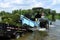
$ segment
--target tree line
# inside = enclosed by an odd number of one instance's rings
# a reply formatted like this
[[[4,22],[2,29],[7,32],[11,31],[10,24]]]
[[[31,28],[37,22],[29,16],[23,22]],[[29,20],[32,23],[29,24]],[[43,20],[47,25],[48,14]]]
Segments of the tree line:
[[[12,24],[17,26],[21,26],[21,25],[19,21],[20,20],[20,15],[31,15],[31,17],[33,18],[35,14],[36,15],[37,12],[39,11],[39,12],[41,12],[41,10],[36,10],[35,9],[33,10],[33,9],[21,10],[20,8],[19,10],[13,10],[12,13],[6,12],[5,11],[2,11],[0,12],[0,17],[2,18],[2,21],[0,21],[0,23],[7,23],[7,24]],[[48,17],[49,19],[51,19],[51,20],[54,19],[55,20],[56,18],[59,18],[60,19],[60,14],[57,14],[55,10],[51,10],[51,9],[45,9],[45,8],[43,8],[44,13],[45,13],[46,17]],[[58,15],[56,16],[56,15]],[[30,17],[28,16],[28,17]],[[41,7],[42,8],[42,7]],[[57,17],[58,16],[58,17]],[[56,17],[56,18],[55,18]]]

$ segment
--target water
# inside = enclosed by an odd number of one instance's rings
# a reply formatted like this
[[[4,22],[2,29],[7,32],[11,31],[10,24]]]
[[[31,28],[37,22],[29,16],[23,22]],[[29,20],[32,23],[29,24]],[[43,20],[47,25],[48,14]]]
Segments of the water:
[[[35,31],[27,36],[28,37],[24,36],[27,38],[23,38],[22,36],[23,40],[60,40],[60,26],[59,22],[60,24],[60,20],[56,20],[56,22],[53,22],[53,25],[51,25],[55,27],[50,27],[49,31],[41,32],[42,31],[38,32],[40,31]],[[19,38],[18,40],[20,40]],[[21,38],[21,40],[22,40],[22,39]]]
[[[55,27],[50,27],[48,31],[35,31],[32,33],[28,33],[24,35],[25,36],[18,38],[20,39],[14,39],[17,40],[60,40],[60,20],[56,20],[56,22],[53,22],[53,26]],[[2,37],[2,39],[3,39],[3,38]]]
[[[46,36],[47,40],[60,40],[60,20],[57,20],[53,23],[54,27],[50,27],[50,29],[48,33],[48,34],[47,38]]]
[[[60,40],[60,20],[56,20],[56,21],[53,25],[56,27],[51,27],[48,33],[49,37],[48,35],[48,40]]]

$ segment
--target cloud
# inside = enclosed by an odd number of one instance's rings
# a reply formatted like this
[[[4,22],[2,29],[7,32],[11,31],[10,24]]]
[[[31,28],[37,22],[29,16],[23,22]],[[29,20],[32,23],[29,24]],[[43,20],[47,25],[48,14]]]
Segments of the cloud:
[[[56,5],[58,3],[56,1],[58,0],[53,0],[52,3],[52,5]]]
[[[11,0],[10,4],[11,3],[14,4],[12,3],[18,4],[22,4],[23,2],[23,0]]]
[[[33,7],[43,7],[43,3],[39,2],[35,2],[33,5]]]
[[[6,8],[11,7],[9,3],[0,3],[0,7],[2,8]]]
[[[60,4],[60,0],[53,0],[52,5],[55,5]]]
[[[23,8],[23,9],[35,7],[43,7],[44,6],[42,2],[37,2],[40,0],[36,1],[38,0],[5,0],[1,2],[0,5],[1,8],[12,8],[13,9]],[[18,7],[19,8],[17,8],[17,7]]]
[[[27,0],[23,1],[23,0],[22,1],[20,0],[20,3],[19,0],[17,0],[13,2],[12,0],[11,5],[12,5],[16,6],[12,8],[13,10],[16,9],[20,8],[21,9],[29,9],[30,8],[31,9],[33,7],[43,7],[43,3],[39,2],[36,1],[38,0]],[[18,4],[18,2],[19,2],[19,3]]]
[[[8,9],[9,11],[15,10],[15,9],[30,9],[34,7],[44,7],[44,8],[51,8],[51,9],[54,9],[58,11],[57,7],[55,7],[57,4],[60,4],[60,0],[4,0],[2,1],[2,0],[0,0],[0,10],[5,10],[6,12]],[[5,9],[6,9],[6,10]]]

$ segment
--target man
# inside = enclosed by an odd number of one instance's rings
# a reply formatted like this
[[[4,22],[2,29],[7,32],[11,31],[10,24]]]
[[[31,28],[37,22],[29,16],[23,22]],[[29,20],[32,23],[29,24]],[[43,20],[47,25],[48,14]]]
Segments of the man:
[[[41,14],[39,12],[35,15],[35,19],[36,23],[40,22],[39,19],[41,18]],[[39,26],[40,25],[37,25],[37,29]]]
[[[35,18],[38,18],[36,19],[40,18],[44,18],[45,16],[46,15],[42,12],[40,13],[38,12],[36,16],[35,14]]]
[[[44,28],[45,26],[44,20],[43,20],[45,16],[43,12],[40,13],[38,12],[37,15],[35,15],[35,20],[36,20],[36,22],[40,22],[40,26],[41,28]],[[39,20],[41,20],[39,21]],[[41,18],[41,19],[40,19]]]
[[[36,16],[35,14],[35,18],[41,18],[41,14],[38,12]]]
[[[39,12],[35,15],[35,19],[37,22],[40,17],[41,19],[41,14]]]

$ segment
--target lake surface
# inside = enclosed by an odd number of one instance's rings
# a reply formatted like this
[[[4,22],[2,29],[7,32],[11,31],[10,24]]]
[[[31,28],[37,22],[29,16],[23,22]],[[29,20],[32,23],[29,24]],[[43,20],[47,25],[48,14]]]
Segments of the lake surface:
[[[53,23],[54,27],[51,27],[48,33],[49,36],[47,37],[51,40],[60,40],[60,20],[57,20]]]
[[[28,33],[24,35],[25,36],[18,38],[20,39],[14,39],[17,40],[60,40],[60,20],[55,20],[57,21],[53,22],[53,26],[55,27],[50,27],[48,31],[40,32],[42,31],[35,31],[32,33]]]
[[[50,27],[48,31],[46,32],[47,31],[43,32],[35,31],[27,36],[28,37],[24,36],[27,38],[23,38],[23,36],[21,40],[23,39],[24,40],[60,40],[60,20],[55,20],[57,21],[53,22],[53,26],[55,27]]]

